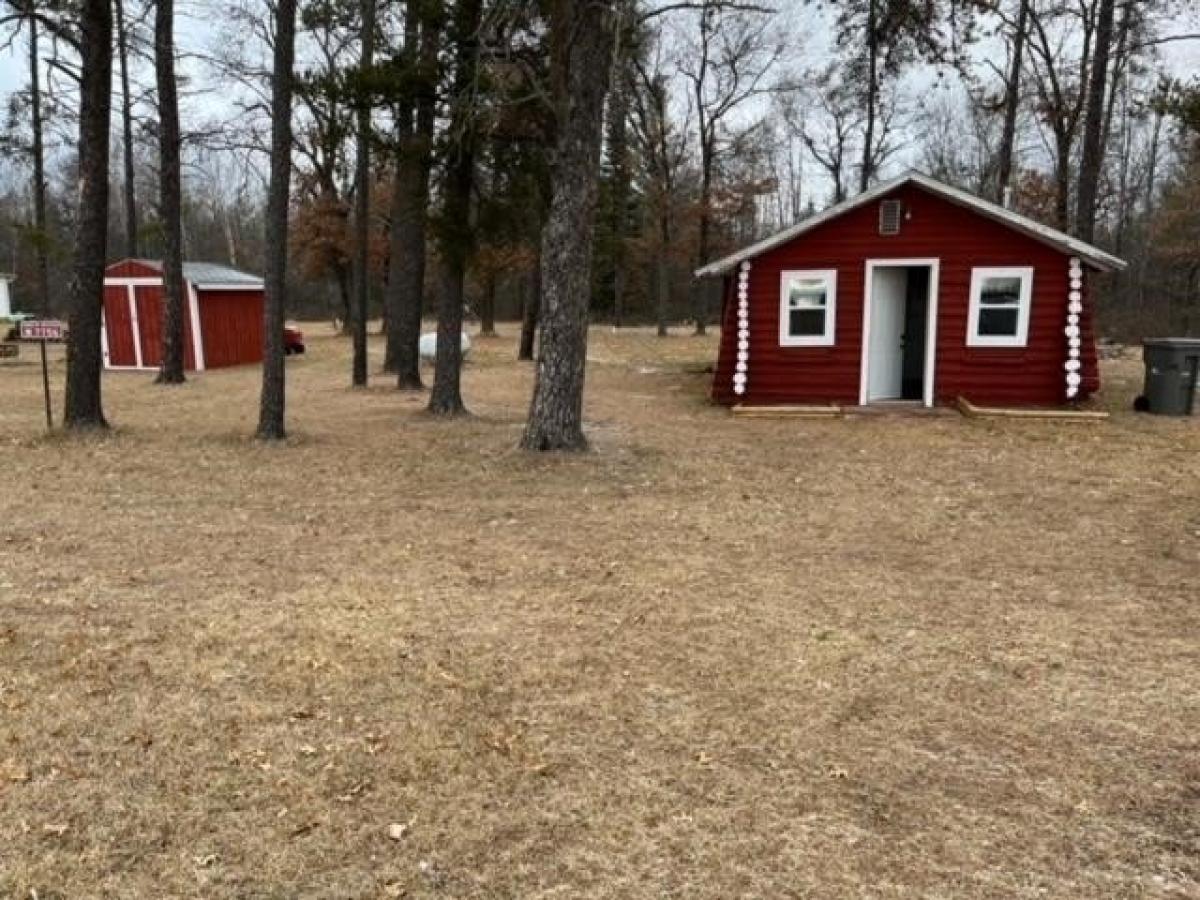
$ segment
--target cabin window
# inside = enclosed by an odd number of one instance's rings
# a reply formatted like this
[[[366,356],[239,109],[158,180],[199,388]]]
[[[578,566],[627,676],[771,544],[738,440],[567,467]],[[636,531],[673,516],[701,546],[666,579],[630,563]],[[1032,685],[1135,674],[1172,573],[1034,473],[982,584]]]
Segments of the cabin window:
[[[1033,269],[1029,267],[1011,267],[1007,268],[975,268],[972,272],[967,345],[979,347],[1025,347],[1027,342],[1032,292]]]
[[[834,344],[834,328],[836,309],[836,270],[798,270],[781,272],[780,327],[780,346],[828,346]]]

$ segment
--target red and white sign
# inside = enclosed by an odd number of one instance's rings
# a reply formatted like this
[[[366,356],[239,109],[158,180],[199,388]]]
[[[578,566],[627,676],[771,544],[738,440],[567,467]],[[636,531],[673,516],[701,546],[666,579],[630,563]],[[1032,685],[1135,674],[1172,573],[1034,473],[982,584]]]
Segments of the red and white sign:
[[[36,341],[62,341],[66,340],[68,329],[67,323],[59,320],[26,320],[19,323],[19,336],[21,340]]]

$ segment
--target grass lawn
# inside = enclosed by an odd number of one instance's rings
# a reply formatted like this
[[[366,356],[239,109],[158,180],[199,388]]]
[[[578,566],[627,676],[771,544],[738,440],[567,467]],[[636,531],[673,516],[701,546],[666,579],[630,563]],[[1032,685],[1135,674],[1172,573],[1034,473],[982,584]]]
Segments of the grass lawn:
[[[289,360],[289,445],[256,446],[257,369],[206,372],[179,389],[155,387],[147,373],[105,376],[113,437],[75,442],[42,437],[39,368],[0,362],[0,897],[9,898],[661,898],[1175,898],[1200,896],[1200,418],[1179,421],[1125,413],[1141,375],[1137,356],[1104,364],[1112,421],[1096,424],[878,417],[843,420],[737,420],[705,400],[713,340],[593,330],[587,413],[594,453],[541,459],[514,450],[530,396],[531,367],[514,362],[513,325],[500,340],[478,342],[463,387],[473,418],[440,423],[377,375],[370,391],[350,391],[348,345],[310,325],[309,355]]]

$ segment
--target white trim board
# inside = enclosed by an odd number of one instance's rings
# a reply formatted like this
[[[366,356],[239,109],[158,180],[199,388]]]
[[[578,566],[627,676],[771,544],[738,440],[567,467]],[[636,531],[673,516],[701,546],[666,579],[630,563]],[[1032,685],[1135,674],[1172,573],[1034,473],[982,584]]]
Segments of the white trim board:
[[[870,337],[870,324],[875,268],[890,267],[927,267],[931,270],[927,298],[926,335],[922,404],[929,409],[934,406],[936,369],[937,319],[940,279],[940,258],[897,258],[893,259],[869,259],[865,261],[864,296],[860,375],[859,406],[868,405],[868,376]]]
[[[734,268],[742,261],[756,257],[848,212],[867,204],[907,184],[913,184],[936,196],[998,222],[1069,255],[1077,256],[1095,268],[1104,271],[1123,271],[1127,266],[1126,262],[1089,244],[969,193],[942,183],[918,171],[911,171],[881,184],[728,256],[710,263],[695,271],[696,278],[722,274]]]

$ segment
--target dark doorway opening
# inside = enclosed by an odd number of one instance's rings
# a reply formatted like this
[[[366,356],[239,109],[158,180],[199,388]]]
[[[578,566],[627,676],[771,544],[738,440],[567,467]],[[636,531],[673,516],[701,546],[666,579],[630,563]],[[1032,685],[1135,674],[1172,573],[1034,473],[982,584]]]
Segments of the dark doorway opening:
[[[930,268],[926,266],[913,266],[906,269],[907,278],[903,340],[903,352],[902,399],[920,401],[924,398],[927,330],[930,278]]]

